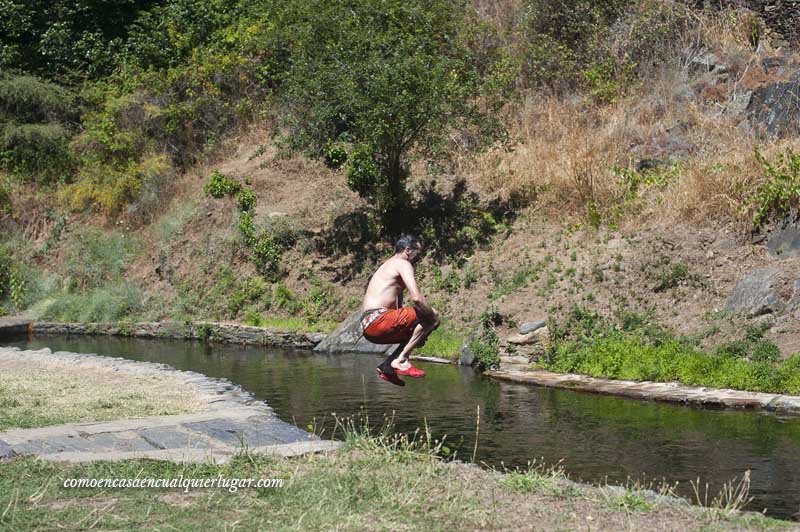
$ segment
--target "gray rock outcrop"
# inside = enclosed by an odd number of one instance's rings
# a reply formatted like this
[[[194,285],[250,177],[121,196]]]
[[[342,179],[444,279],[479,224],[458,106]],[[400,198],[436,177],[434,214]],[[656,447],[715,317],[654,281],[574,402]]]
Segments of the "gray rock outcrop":
[[[789,81],[772,83],[757,89],[753,93],[747,108],[748,117],[751,125],[758,130],[776,137],[783,137],[800,133],[800,72],[796,72]]]
[[[378,354],[387,354],[398,346],[398,344],[381,345],[370,342],[363,337],[360,324],[361,311],[356,311],[349,316],[326,338],[317,344],[314,349],[315,352],[336,353],[343,353],[348,352]]]
[[[780,271],[775,268],[767,268],[753,271],[739,280],[733,292],[729,297],[726,304],[726,309],[735,312],[744,314],[750,317],[754,317],[772,312],[778,312],[784,308],[784,304],[780,297],[775,293],[773,285],[777,280]]]

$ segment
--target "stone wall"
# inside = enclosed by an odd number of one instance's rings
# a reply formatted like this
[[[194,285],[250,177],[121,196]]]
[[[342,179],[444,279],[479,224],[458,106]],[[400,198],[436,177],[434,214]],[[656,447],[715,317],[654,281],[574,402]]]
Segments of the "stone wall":
[[[275,346],[297,348],[313,348],[327,336],[319,333],[285,332],[270,331],[263,328],[236,324],[209,322],[188,322],[167,321],[163,322],[129,324],[125,323],[91,323],[87,324],[34,322],[29,331],[34,335],[107,335],[149,338],[188,339],[204,340],[212,342]]]

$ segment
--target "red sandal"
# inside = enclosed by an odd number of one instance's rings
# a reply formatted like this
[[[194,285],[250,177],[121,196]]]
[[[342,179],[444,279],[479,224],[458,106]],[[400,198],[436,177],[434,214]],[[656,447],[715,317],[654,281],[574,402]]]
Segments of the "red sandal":
[[[416,378],[421,378],[425,376],[425,372],[416,367],[412,365],[407,369],[403,370],[404,369],[396,369],[396,374]]]

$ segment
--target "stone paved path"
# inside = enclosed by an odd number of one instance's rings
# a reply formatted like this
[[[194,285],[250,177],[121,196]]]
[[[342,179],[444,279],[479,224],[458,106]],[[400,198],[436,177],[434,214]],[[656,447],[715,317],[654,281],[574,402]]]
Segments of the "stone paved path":
[[[278,418],[269,406],[232,383],[191,372],[182,372],[164,365],[83,354],[61,352],[53,353],[46,349],[39,351],[21,351],[10,348],[0,348],[0,353],[13,350],[22,355],[57,357],[61,359],[89,359],[94,363],[110,365],[122,371],[166,371],[174,373],[209,397],[206,412],[169,416],[159,416],[118,421],[78,423],[30,429],[12,429],[0,433],[0,459],[23,455],[35,455],[47,460],[77,462],[147,458],[189,462],[224,462],[239,452],[265,453],[286,456],[333,450],[341,443],[323,440]]]

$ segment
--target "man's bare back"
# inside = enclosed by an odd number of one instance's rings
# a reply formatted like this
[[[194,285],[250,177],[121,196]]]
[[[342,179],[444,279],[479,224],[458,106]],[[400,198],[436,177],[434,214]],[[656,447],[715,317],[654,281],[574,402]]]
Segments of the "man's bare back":
[[[401,271],[411,268],[411,273],[413,277],[413,268],[407,260],[393,256],[381,265],[371,278],[363,300],[362,311],[381,308],[388,309],[395,309],[402,306],[403,292],[406,287]]]

